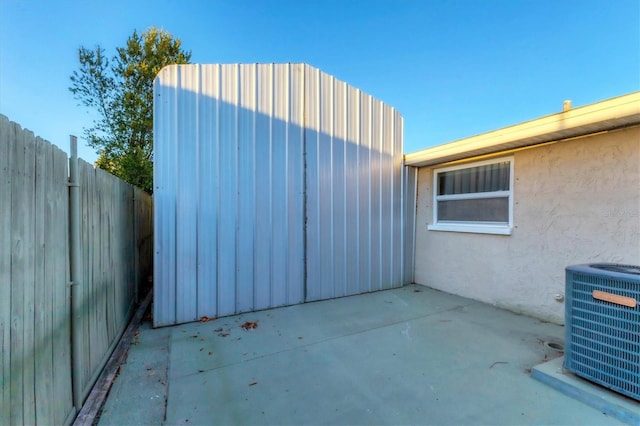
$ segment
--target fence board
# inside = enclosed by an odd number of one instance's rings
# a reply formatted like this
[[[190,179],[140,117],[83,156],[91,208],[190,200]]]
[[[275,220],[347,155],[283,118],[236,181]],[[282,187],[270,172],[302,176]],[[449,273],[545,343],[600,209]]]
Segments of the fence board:
[[[123,308],[124,302],[123,300],[126,294],[126,283],[123,282],[122,275],[127,265],[122,260],[121,242],[125,237],[124,233],[127,225],[122,221],[121,214],[122,205],[124,205],[122,189],[118,181],[110,181],[112,188],[112,199],[113,231],[110,257],[116,272],[113,283],[114,297],[116,312],[113,322],[112,333],[109,337],[115,336],[117,332],[122,316],[126,314]]]
[[[23,310],[24,314],[23,325],[23,342],[25,354],[25,361],[23,367],[23,390],[24,420],[25,424],[35,424],[36,420],[35,405],[35,357],[37,349],[34,340],[34,328],[35,278],[34,274],[35,258],[35,240],[34,229],[35,219],[34,190],[35,168],[35,135],[31,132],[22,132],[24,138],[25,154],[23,189],[24,193],[24,229],[22,254],[24,258],[25,271],[24,278]]]
[[[49,145],[47,175],[45,180],[47,184],[45,225],[47,232],[45,239],[46,254],[45,267],[52,294],[52,321],[51,338],[54,357],[53,362],[54,366],[52,402],[54,407],[54,424],[63,424],[73,410],[71,374],[70,321],[70,308],[68,226],[68,189],[66,185],[68,173],[66,153],[54,146]]]
[[[45,214],[36,214],[34,218],[35,242],[35,266],[34,270],[35,286],[34,298],[35,302],[35,324],[34,328],[35,336],[35,374],[39,381],[39,386],[35,386],[36,418],[39,423],[47,423],[54,424],[54,420],[51,401],[53,378],[53,347],[46,342],[52,330],[52,308],[51,304],[52,298],[51,286],[45,273],[45,231]],[[36,138],[35,170],[35,195],[34,212],[45,212],[45,196],[46,156],[49,146],[40,138]]]
[[[100,218],[98,224],[102,241],[101,250],[101,283],[104,287],[106,297],[107,317],[105,335],[109,336],[114,335],[116,311],[114,279],[113,275],[109,274],[109,270],[113,269],[111,254],[113,241],[108,237],[114,232],[113,221],[113,205],[112,201],[113,189],[106,178],[106,174],[100,170],[96,170],[96,183],[99,183],[99,191],[98,196],[102,207],[100,213]]]
[[[87,356],[82,360],[81,381],[83,384],[87,382],[90,375],[90,368],[93,355],[91,348],[96,346],[91,344],[91,340],[95,337],[95,333],[91,333],[91,326],[92,322],[85,320],[91,315],[89,298],[92,293],[91,288],[97,277],[94,276],[94,272],[95,266],[92,260],[95,247],[99,247],[100,241],[92,238],[91,232],[95,225],[92,219],[95,209],[95,204],[92,198],[92,191],[95,186],[93,183],[95,173],[92,167],[88,166],[85,162],[79,160],[78,169],[78,177],[80,186],[79,193],[80,200],[81,222],[80,226],[81,254],[83,267],[78,292],[82,301],[81,305],[83,322],[80,326],[82,330],[82,334],[85,338],[81,341],[82,347],[82,352]]]
[[[134,253],[136,245],[135,239],[134,214],[134,194],[133,187],[119,180],[122,196],[122,203],[120,209],[120,216],[123,226],[120,232],[120,244],[121,250],[117,253],[125,266],[120,277],[123,291],[124,290],[121,307],[122,307],[118,330],[120,332],[126,327],[129,317],[133,312],[135,301],[135,294],[134,287],[136,286],[135,259]]]
[[[88,204],[85,208],[93,208],[94,212],[92,216],[93,221],[88,237],[89,241],[94,240],[100,243],[92,245],[99,257],[98,270],[92,274],[98,278],[86,283],[88,303],[88,314],[99,313],[100,315],[89,316],[88,326],[90,341],[91,356],[86,379],[88,381],[93,366],[99,363],[100,352],[105,350],[108,345],[109,335],[105,331],[105,327],[109,327],[109,321],[112,321],[112,316],[105,311],[112,302],[106,297],[110,288],[109,279],[111,275],[109,271],[111,265],[101,257],[105,251],[105,244],[108,248],[110,229],[105,230],[101,215],[108,216],[109,203],[105,203],[105,197],[112,193],[105,180],[105,173],[99,170],[95,170],[91,165],[86,163],[82,165],[88,169],[87,173],[92,176],[89,185],[81,190],[88,191]],[[116,273],[114,268],[112,273]]]
[[[11,167],[12,139],[12,129],[8,119],[0,115],[0,204],[2,208],[0,216],[0,338],[0,380],[3,384],[0,390],[0,424],[10,424],[11,416],[11,361],[10,353],[11,295],[10,279],[11,261],[11,212],[9,207],[11,203],[12,171]]]
[[[11,401],[12,406],[10,424],[25,424],[23,413],[24,385],[22,370],[26,355],[26,349],[23,343],[24,313],[24,304],[25,272],[26,268],[23,250],[24,245],[22,239],[25,232],[25,218],[23,213],[26,208],[24,189],[24,138],[18,124],[12,123],[12,130],[14,141],[11,154],[10,163],[12,168],[11,213],[11,280],[12,285],[11,294],[11,343],[10,347],[11,361]]]

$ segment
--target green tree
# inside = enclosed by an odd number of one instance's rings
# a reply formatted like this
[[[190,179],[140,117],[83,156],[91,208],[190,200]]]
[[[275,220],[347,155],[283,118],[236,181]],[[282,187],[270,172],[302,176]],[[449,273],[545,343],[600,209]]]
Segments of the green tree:
[[[95,49],[79,48],[78,53],[80,68],[72,73],[70,90],[78,101],[87,108],[95,110],[97,117],[90,128],[84,128],[84,136],[90,146],[96,149],[99,156],[96,166],[104,169],[126,181],[151,193],[153,189],[153,80],[160,69],[169,64],[184,64],[190,62],[191,52],[182,49],[180,40],[163,30],[153,27],[139,34],[135,31],[128,39],[125,47],[116,48],[116,53],[110,60],[105,54],[105,50],[98,45]]]

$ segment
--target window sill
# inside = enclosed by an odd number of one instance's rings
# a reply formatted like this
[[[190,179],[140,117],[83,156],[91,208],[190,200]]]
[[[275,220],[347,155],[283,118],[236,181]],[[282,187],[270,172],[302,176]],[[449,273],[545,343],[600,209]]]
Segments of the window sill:
[[[487,234],[500,235],[512,235],[512,227],[505,225],[488,225],[466,224],[434,224],[426,226],[429,231],[440,231],[451,232],[472,233]]]

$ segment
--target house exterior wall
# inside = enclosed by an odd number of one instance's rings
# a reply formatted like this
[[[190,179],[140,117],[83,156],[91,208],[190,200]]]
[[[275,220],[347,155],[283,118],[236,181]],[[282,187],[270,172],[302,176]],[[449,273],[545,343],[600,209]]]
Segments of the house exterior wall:
[[[607,262],[640,264],[640,126],[522,150],[512,153],[514,160],[514,228],[511,236],[434,231],[427,231],[427,225],[433,223],[433,167],[423,167],[418,170],[418,184],[415,262],[415,281],[420,284],[485,302],[560,324],[564,323],[564,303],[555,300],[555,294],[564,293],[566,266],[580,263]]]

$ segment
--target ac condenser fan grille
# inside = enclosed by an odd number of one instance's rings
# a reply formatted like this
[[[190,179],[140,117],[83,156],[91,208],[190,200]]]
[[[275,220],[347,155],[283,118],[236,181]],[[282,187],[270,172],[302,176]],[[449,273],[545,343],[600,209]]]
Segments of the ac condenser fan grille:
[[[640,401],[640,275],[636,274],[640,267],[635,266],[608,264],[571,266],[566,269],[566,290],[567,300],[565,320],[566,331],[565,352],[565,368],[580,376],[610,388]]]

